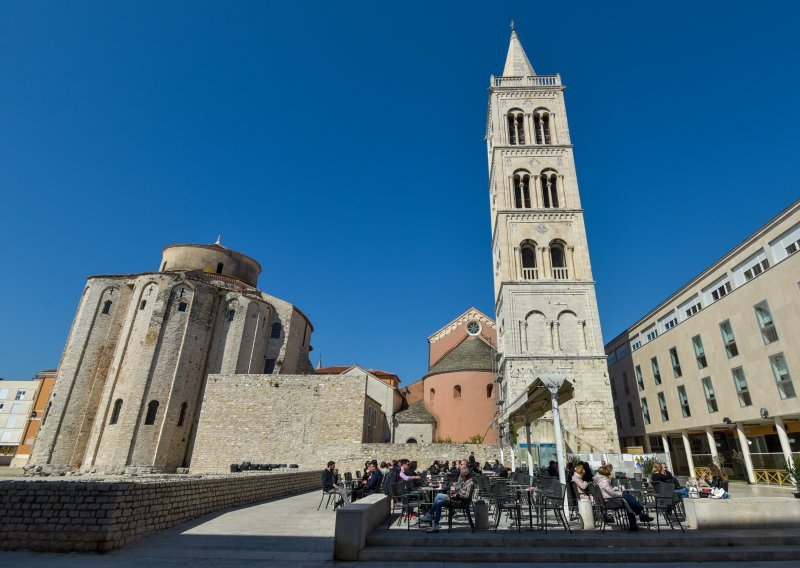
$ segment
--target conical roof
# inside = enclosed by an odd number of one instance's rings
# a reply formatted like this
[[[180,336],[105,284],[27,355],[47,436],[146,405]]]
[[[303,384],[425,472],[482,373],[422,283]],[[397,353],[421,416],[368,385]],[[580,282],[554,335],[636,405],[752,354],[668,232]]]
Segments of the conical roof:
[[[515,30],[512,29],[509,48],[503,72],[503,77],[513,77],[532,76],[536,74],[528,58]]]

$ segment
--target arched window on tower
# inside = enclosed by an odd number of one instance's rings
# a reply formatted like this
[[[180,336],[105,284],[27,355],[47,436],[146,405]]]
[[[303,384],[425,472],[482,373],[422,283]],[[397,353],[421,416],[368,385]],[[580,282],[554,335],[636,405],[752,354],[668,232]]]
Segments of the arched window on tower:
[[[429,402],[434,402],[435,400],[435,393],[436,395],[435,389],[431,388],[429,392]]]
[[[159,401],[152,400],[148,405],[146,416],[144,424],[147,425],[154,425],[159,406]]]
[[[514,174],[513,183],[514,181],[514,208],[531,208],[531,196],[530,191],[531,177],[529,173],[524,171],[520,171]]]
[[[544,208],[558,208],[559,204],[557,182],[558,176],[557,172],[551,170],[547,170],[542,172],[540,177],[541,181],[542,197],[542,203]]]
[[[122,399],[117,399],[114,404],[111,416],[109,423],[111,425],[117,424],[120,415],[123,402]]]
[[[524,118],[524,113],[518,109],[513,109],[508,112],[507,117],[509,136],[509,145],[525,145]]]
[[[461,386],[459,385],[455,385],[453,390],[453,394],[454,398],[460,398],[462,397],[462,393]]]
[[[537,109],[533,114],[533,123],[534,127],[536,144],[543,144],[548,145],[552,143],[551,129],[552,125],[552,114],[546,109]]]
[[[275,339],[277,339],[281,337],[282,326],[280,322],[276,322],[272,324],[270,338]]]
[[[568,270],[566,260],[564,243],[556,242],[550,244],[550,252],[552,261],[553,273],[553,277],[556,279],[568,279]]]
[[[520,251],[522,271],[522,279],[527,280],[531,280],[538,279],[538,270],[536,262],[536,244],[532,242],[525,242],[520,246]]]

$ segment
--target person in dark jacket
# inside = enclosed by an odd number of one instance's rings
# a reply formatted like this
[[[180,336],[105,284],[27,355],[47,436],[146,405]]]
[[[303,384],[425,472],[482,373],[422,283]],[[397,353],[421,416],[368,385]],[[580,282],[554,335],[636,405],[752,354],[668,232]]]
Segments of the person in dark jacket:
[[[335,467],[335,461],[329,461],[326,468],[322,473],[322,482],[323,488],[326,492],[337,494],[340,498],[340,500],[334,504],[334,509],[340,506],[345,507],[349,504],[349,492],[338,484],[338,476],[334,473]]]
[[[370,464],[368,468],[369,477],[366,481],[362,482],[363,494],[366,495],[370,495],[376,492],[380,489],[383,475],[379,468],[376,460],[373,460]]]

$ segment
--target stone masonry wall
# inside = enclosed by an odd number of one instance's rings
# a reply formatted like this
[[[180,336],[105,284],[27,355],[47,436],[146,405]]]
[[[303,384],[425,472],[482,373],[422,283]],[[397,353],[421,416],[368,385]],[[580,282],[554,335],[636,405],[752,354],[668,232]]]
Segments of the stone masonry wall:
[[[302,469],[318,469],[324,467],[329,460],[334,460],[340,473],[363,470],[365,461],[375,459],[381,461],[404,458],[417,461],[420,469],[426,469],[434,460],[449,461],[468,458],[471,451],[475,451],[475,459],[481,463],[500,459],[499,446],[493,445],[427,443],[429,444],[353,443],[299,445],[293,449],[288,447],[274,448],[267,447],[255,449],[247,456],[239,454],[227,447],[217,447],[215,454],[204,454],[205,459],[192,462],[191,473],[217,473],[229,470],[230,464],[248,461],[255,463],[298,463]]]
[[[303,471],[289,474],[249,473],[203,478],[161,478],[130,481],[0,481],[0,550],[28,549],[45,552],[106,552],[123,546],[137,539],[215,511],[319,489],[321,471]]]

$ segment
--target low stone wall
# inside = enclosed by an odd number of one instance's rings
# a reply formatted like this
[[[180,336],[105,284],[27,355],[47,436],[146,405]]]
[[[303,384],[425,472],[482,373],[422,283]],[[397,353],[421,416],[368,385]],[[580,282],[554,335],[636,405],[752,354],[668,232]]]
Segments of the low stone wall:
[[[793,528],[800,527],[800,500],[791,497],[762,499],[750,498],[738,498],[734,496],[729,499],[712,499],[708,498],[692,499],[684,499],[684,505],[686,512],[686,524],[688,528],[704,530],[766,528]]]
[[[27,549],[48,552],[106,552],[123,546],[137,539],[218,510],[301,493],[320,488],[321,471],[301,471],[292,473],[247,473],[197,478],[173,478],[163,477],[131,481],[105,480],[72,480],[66,481],[32,480],[0,482],[0,550]]]
[[[380,461],[404,458],[417,461],[421,469],[427,468],[434,460],[450,460],[467,459],[471,452],[475,452],[476,460],[482,463],[500,458],[499,447],[494,445],[472,444],[441,444],[437,443],[417,444],[383,444],[353,443],[306,445],[301,447],[285,448],[262,443],[249,445],[246,452],[229,445],[214,445],[214,452],[202,453],[195,452],[191,465],[190,473],[220,473],[228,471],[231,464],[247,461],[254,463],[297,463],[304,469],[323,469],[329,460],[335,460],[340,473],[363,470],[365,461],[373,459]],[[196,446],[206,442],[198,438]]]

